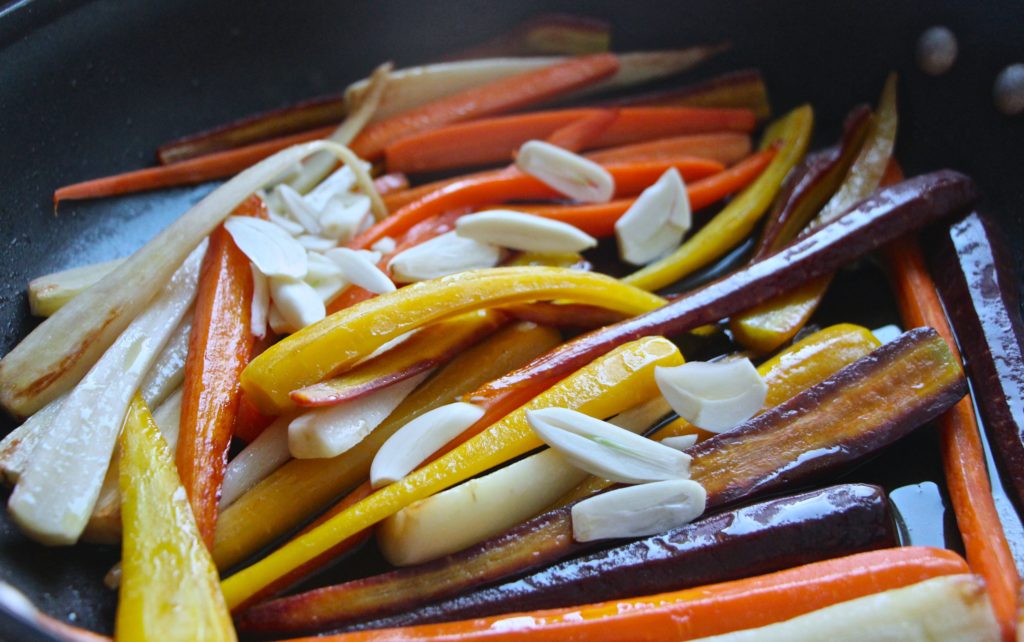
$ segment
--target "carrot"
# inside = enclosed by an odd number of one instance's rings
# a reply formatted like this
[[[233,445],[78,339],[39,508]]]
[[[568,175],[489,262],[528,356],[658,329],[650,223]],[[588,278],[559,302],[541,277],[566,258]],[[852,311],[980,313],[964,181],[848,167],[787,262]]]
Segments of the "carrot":
[[[251,359],[254,343],[250,322],[253,282],[248,258],[238,249],[227,230],[222,225],[212,234],[200,273],[188,356],[186,360],[179,437],[176,449],[176,462],[182,484],[188,495],[200,534],[208,548],[212,547],[218,510],[220,490],[227,461],[228,450],[239,406],[241,372]],[[234,214],[267,217],[264,203],[254,195],[237,207]]]
[[[418,132],[437,128],[444,125],[523,108],[584,87],[614,74],[619,66],[617,56],[604,53],[573,58],[541,69],[490,82],[432,102],[370,125],[353,142],[352,147],[356,154],[368,160],[376,160],[382,156],[386,147],[397,140]]]
[[[614,235],[614,224],[633,205],[634,199],[621,199],[602,204],[568,205],[515,206],[516,210],[568,223],[598,238],[608,237]],[[753,155],[733,167],[693,183],[686,187],[692,209],[698,210],[740,190],[757,178],[774,156],[776,152],[774,147]]]
[[[612,125],[618,117],[618,110],[611,109],[597,111],[592,114],[582,117],[556,130],[547,138],[547,142],[572,152],[579,152],[589,146]]]
[[[649,142],[625,145],[590,153],[586,156],[597,163],[633,162],[662,160],[682,156],[688,156],[711,159],[730,165],[748,156],[752,149],[750,135],[731,132],[716,133],[686,135],[660,139]]]
[[[1016,626],[1017,598],[1021,583],[991,493],[984,452],[979,435],[979,428],[970,397],[963,399],[939,418],[941,452],[947,485],[970,567],[985,579],[995,613],[1002,629],[1004,640],[1013,640]],[[904,324],[909,327],[931,326],[946,340],[954,354],[959,355],[956,342],[918,242],[912,238],[903,238],[884,248],[883,254],[890,269],[891,277]]]
[[[403,233],[418,222],[456,208],[490,205],[512,200],[539,200],[559,198],[559,194],[540,181],[517,171],[506,171],[461,180],[405,206],[375,225],[352,241],[348,246],[357,249],[366,248],[387,235],[394,237]],[[720,172],[724,167],[718,162],[692,158],[680,158],[673,161],[619,164],[605,166],[615,180],[617,197],[635,195],[653,183],[670,167],[676,167],[686,181],[701,178]]]
[[[585,108],[517,114],[456,124],[406,137],[386,147],[386,162],[389,171],[419,172],[443,170],[507,162],[521,145],[531,139],[546,139],[559,129],[604,110]],[[595,137],[586,148],[601,148],[688,134],[729,131],[747,133],[753,130],[756,121],[753,112],[743,109],[710,109],[679,107],[631,107],[619,110],[618,116],[601,135]]]
[[[508,641],[524,639],[543,641],[585,640],[592,642],[619,640],[635,641],[686,640],[763,626],[795,617],[830,605],[913,584],[935,577],[965,573],[968,567],[959,556],[950,551],[921,547],[907,547],[878,550],[805,565],[764,575],[656,595],[589,605],[393,629],[373,630],[305,639],[309,642],[374,642],[386,640],[425,640],[452,642],[469,640]]]

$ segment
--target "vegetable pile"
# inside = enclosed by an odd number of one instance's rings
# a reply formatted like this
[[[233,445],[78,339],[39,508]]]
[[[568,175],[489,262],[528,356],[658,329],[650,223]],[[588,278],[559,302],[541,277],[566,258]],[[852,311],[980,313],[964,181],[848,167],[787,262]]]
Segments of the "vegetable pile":
[[[774,118],[761,75],[747,70],[651,94],[633,89],[693,69],[724,46],[610,54],[606,25],[553,16],[534,21],[462,58],[403,70],[384,64],[339,97],[313,100],[168,143],[159,150],[161,165],[59,188],[55,201],[103,197],[221,178],[228,179],[131,257],[38,277],[28,285],[32,311],[47,318],[0,361],[0,405],[25,421],[0,442],[0,472],[11,487],[8,514],[28,537],[55,547],[84,541],[121,546],[122,561],[106,578],[119,595],[114,635],[123,640],[209,640],[333,633],[332,640],[611,639],[849,639],[1010,640],[1015,636],[1020,582],[994,505],[968,378],[1016,494],[1023,495],[1024,421],[1020,415],[1024,333],[1016,284],[991,223],[972,209],[979,195],[971,178],[946,168],[905,179],[894,155],[898,126],[896,75],[886,78],[877,107],[854,106],[834,146],[813,152],[814,110],[802,104]],[[935,420],[945,479],[966,554],[907,545],[885,490],[836,477]],[[853,323],[815,326],[815,312],[845,265],[875,255],[888,267],[905,330],[886,340]],[[358,551],[372,537],[388,571],[335,584],[310,584],[308,577]],[[3,584],[0,599],[43,628],[86,640],[91,635],[48,618]],[[929,224],[945,236],[934,283],[915,234]]]

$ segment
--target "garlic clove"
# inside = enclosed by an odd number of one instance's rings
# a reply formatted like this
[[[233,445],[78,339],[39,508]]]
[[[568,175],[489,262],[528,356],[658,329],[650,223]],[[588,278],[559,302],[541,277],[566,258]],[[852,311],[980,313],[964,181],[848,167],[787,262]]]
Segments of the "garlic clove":
[[[380,239],[371,246],[371,250],[372,250],[381,254],[389,254],[395,250],[397,246],[395,239],[389,236],[385,236]]]
[[[323,301],[314,288],[302,280],[286,277],[272,277],[270,281],[270,288],[274,306],[278,311],[286,325],[297,331],[325,318],[326,314],[326,309]]]
[[[588,159],[546,142],[535,140],[531,140],[521,145],[516,160],[516,166],[522,171],[536,178],[552,188],[579,202],[609,202],[614,194],[615,187],[614,180],[610,173],[600,165]]]
[[[700,484],[691,480],[676,479],[638,485],[614,490],[586,499],[574,505],[571,510],[574,540],[584,542],[614,538],[630,538],[647,536],[665,532],[682,526],[694,520],[704,512],[706,505],[706,491]]]
[[[616,223],[615,228],[621,259],[635,265],[644,265],[664,256],[680,245],[683,237],[692,225],[691,207],[685,185],[678,171],[671,167],[652,185],[646,189]]]
[[[767,385],[749,359],[736,359],[712,363],[691,362],[675,367],[656,367],[655,379],[662,394],[677,413],[693,425],[712,432],[723,432],[751,418],[763,408],[767,393]]]
[[[295,220],[305,228],[308,233],[313,234],[318,234],[321,230],[318,220],[318,211],[313,208],[304,200],[302,196],[289,185],[282,183],[275,187],[275,191],[279,193],[282,201],[289,212]]]
[[[363,253],[346,248],[337,248],[328,252],[326,256],[340,267],[346,279],[351,283],[376,294],[381,294],[397,290],[394,282]]]
[[[238,247],[263,274],[269,277],[289,277],[295,279],[303,278],[307,271],[307,257],[305,248],[282,228],[268,221],[252,217],[231,216],[227,218],[224,225]]]
[[[370,476],[372,485],[375,489],[402,479],[438,450],[478,421],[484,414],[483,408],[464,402],[455,402],[437,408],[423,414],[406,424],[392,435],[379,449],[371,465]]]
[[[371,209],[371,201],[369,197],[361,194],[346,194],[333,197],[326,204],[320,215],[319,221],[322,228],[321,234],[336,240],[340,243],[346,243],[356,235],[365,221],[370,217]]]
[[[667,437],[660,440],[660,443],[664,445],[677,450],[684,451],[697,443],[697,435],[694,434],[671,437]]]
[[[291,219],[271,211],[269,213],[269,220],[283,229],[290,235],[294,237],[298,237],[306,232],[304,227]]]
[[[456,234],[461,237],[525,252],[552,253],[576,253],[597,246],[597,240],[579,229],[569,224],[525,213],[508,210],[490,210],[460,217],[456,223]]]
[[[573,465],[595,475],[618,482],[631,484],[672,479],[683,479],[689,476],[690,456],[609,423],[566,408],[547,408],[525,412],[528,422],[538,436],[546,443],[557,450]]]
[[[251,333],[258,338],[262,338],[266,335],[270,302],[269,280],[254,265],[250,264],[253,281],[253,296],[251,304],[250,321]]]
[[[306,202],[316,210],[322,210],[333,197],[343,194],[351,193],[356,183],[355,174],[351,168],[346,165],[336,170],[325,178],[305,195]]]
[[[321,236],[309,234],[297,236],[296,240],[307,250],[315,252],[325,252],[333,248],[337,247],[337,241],[333,239],[327,238]]]
[[[449,232],[401,252],[390,261],[389,268],[395,282],[408,283],[432,279],[472,269],[495,267],[501,260],[502,253],[499,247],[470,239],[460,237],[454,232]]]

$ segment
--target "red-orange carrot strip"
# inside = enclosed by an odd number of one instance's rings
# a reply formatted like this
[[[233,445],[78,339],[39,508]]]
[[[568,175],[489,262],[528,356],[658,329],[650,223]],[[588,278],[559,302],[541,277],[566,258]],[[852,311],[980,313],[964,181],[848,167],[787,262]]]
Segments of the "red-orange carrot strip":
[[[1018,594],[1020,583],[1012,556],[993,501],[979,429],[970,398],[964,398],[939,418],[941,452],[947,485],[970,567],[985,579],[995,613],[1002,629],[1003,640],[1014,640]],[[914,238],[903,238],[884,248],[883,254],[888,265],[904,325],[908,327],[931,326],[947,341],[953,353],[959,355],[956,342],[919,245]]]
[[[908,547],[873,551],[815,563],[760,576],[656,595],[581,606],[401,628],[364,631],[317,638],[302,638],[307,642],[377,642],[385,640],[430,640],[434,642],[463,642],[469,640],[508,641],[525,639],[544,641],[585,640],[589,642],[687,640],[769,625],[838,603],[880,592],[903,587],[936,577],[967,572],[967,566],[959,556],[946,550],[917,547]]]
[[[541,205],[517,206],[513,209],[568,223],[598,238],[608,237],[614,235],[614,225],[633,203],[635,199],[619,199],[608,203],[580,205]],[[753,155],[733,167],[688,185],[687,189],[692,209],[699,210],[740,190],[757,178],[777,152],[772,148]]]
[[[519,172],[507,171],[501,173],[464,179],[432,193],[404,207],[378,223],[351,242],[348,246],[359,249],[366,248],[385,236],[398,236],[420,221],[460,207],[476,207],[501,203],[512,200],[542,200],[558,198],[559,194],[537,179]],[[720,172],[723,168],[722,164],[704,159],[682,158],[673,161],[621,164],[605,166],[615,180],[617,197],[636,195],[654,182],[670,167],[676,167],[685,180],[695,180]]]
[[[211,236],[200,274],[188,354],[185,367],[179,439],[176,450],[176,461],[182,484],[189,498],[199,531],[208,548],[212,547],[218,510],[220,490],[227,461],[228,450],[238,410],[241,372],[251,359],[254,342],[250,320],[253,290],[252,274],[248,258],[237,247],[222,225]],[[252,196],[235,209],[235,215],[266,216],[265,206],[258,197]]]
[[[559,129],[601,111],[591,108],[517,114],[456,124],[406,137],[388,146],[386,152],[388,171],[420,172],[444,170],[508,162],[521,145],[531,139],[546,139]],[[619,115],[602,134],[593,138],[586,148],[600,148],[691,134],[728,131],[748,133],[756,126],[753,112],[742,109],[708,109],[681,107],[631,107],[619,110]]]
[[[590,115],[582,117],[556,130],[547,138],[547,142],[561,148],[574,152],[579,152],[588,147],[613,124],[618,117],[618,110],[610,109],[606,110],[599,110]]]
[[[733,132],[721,132],[678,136],[641,143],[619,146],[589,153],[585,156],[596,162],[604,164],[623,162],[636,162],[661,160],[683,156],[689,156],[719,161],[727,165],[731,165],[741,160],[750,154],[752,147],[750,136],[746,134]]]
[[[352,148],[358,156],[370,160],[378,160],[387,146],[406,136],[445,125],[523,108],[587,86],[611,75],[618,70],[619,64],[616,55],[604,53],[573,58],[541,69],[490,82],[426,104],[370,125],[353,141]]]

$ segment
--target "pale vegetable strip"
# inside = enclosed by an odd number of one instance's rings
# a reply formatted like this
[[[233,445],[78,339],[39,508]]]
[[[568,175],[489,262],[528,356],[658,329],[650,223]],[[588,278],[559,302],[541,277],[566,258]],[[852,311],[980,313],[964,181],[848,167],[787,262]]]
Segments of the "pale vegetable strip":
[[[123,263],[124,259],[117,259],[109,261],[77,267],[45,275],[32,280],[27,288],[31,313],[36,316],[47,317],[53,314],[68,302],[106,276]]]
[[[286,149],[249,168],[216,189],[134,254],[98,284],[74,299],[36,328],[0,361],[0,404],[14,415],[27,416],[72,387],[88,370],[171,276],[192,250],[246,198],[311,154],[323,150],[329,150],[347,163],[355,156],[335,143],[316,141]],[[358,178],[360,167],[352,167]]]
[[[250,488],[254,486],[291,458],[288,447],[288,427],[291,417],[280,417],[261,432],[259,436],[230,461],[225,471],[221,492],[220,506],[222,511]]]
[[[191,311],[184,315],[181,321],[174,331],[140,386],[140,392],[143,398],[149,406],[155,408],[165,401],[169,395],[179,388],[184,378],[184,366],[189,350],[189,340],[192,328],[192,315]]]
[[[70,393],[40,442],[32,451],[31,458],[7,504],[12,518],[29,535],[47,544],[72,544],[80,536],[93,509],[112,455],[118,434],[132,398],[149,368],[194,300],[199,269],[207,245],[203,242],[188,258],[145,311],[130,324]]]

